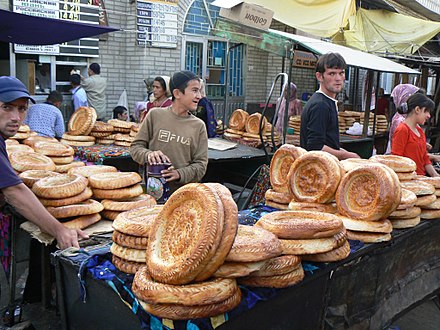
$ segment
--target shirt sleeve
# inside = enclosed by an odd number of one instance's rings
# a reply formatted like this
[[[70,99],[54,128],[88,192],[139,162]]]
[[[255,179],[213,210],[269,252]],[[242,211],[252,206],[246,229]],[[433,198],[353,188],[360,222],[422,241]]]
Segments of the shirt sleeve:
[[[130,147],[130,154],[134,161],[135,161],[139,164],[143,165],[143,164],[147,163],[147,155],[153,151],[149,149],[150,133],[153,129],[152,125],[151,112],[149,112],[146,116],[141,125],[138,133],[135,138]]]
[[[55,136],[61,138],[62,136],[65,132],[64,124],[64,120],[61,112],[58,112],[56,116],[55,125]]]
[[[327,129],[327,125],[330,119],[329,116],[330,110],[324,102],[320,102],[312,105],[309,111],[309,119],[307,125],[308,136],[306,149],[310,151],[311,150],[322,150],[325,144]]]

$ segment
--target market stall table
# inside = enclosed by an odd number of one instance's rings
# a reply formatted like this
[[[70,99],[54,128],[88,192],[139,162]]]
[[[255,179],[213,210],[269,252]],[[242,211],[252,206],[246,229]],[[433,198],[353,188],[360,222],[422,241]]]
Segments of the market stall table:
[[[84,258],[55,255],[53,260],[57,270],[57,282],[59,286],[60,308],[67,329],[91,328],[96,329],[120,328],[132,329],[141,327],[140,318],[145,328],[149,326],[160,329],[163,324],[179,329],[194,329],[194,326],[211,329],[215,326],[221,324],[217,329],[266,329],[270,328],[293,329],[343,328],[357,326],[376,329],[389,325],[393,318],[402,313],[416,303],[439,291],[440,287],[440,246],[437,242],[440,232],[440,220],[424,221],[414,228],[403,230],[395,230],[391,241],[378,244],[364,244],[351,240],[352,254],[343,261],[326,264],[302,262],[306,273],[305,279],[297,285],[284,289],[252,288],[242,287],[243,299],[239,306],[227,314],[209,319],[201,319],[171,323],[152,316],[140,309],[133,301],[130,278],[116,270],[117,278],[111,278],[107,272],[110,267],[100,263],[109,258],[107,246],[101,248],[101,254],[91,258],[92,264],[84,262]],[[121,299],[131,302],[131,310]],[[77,280],[80,273],[81,283]]]

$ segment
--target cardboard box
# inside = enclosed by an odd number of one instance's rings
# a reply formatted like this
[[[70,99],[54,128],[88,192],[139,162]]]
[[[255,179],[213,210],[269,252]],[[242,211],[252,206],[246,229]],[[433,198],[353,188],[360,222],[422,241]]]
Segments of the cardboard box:
[[[268,30],[270,26],[274,12],[270,10],[255,4],[248,3],[238,0],[215,0],[212,4],[216,6],[221,7],[219,14],[221,16],[247,26],[264,30]]]

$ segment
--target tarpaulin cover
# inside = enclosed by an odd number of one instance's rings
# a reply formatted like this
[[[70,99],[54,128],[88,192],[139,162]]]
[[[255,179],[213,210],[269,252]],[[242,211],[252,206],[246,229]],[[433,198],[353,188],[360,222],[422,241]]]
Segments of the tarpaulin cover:
[[[409,55],[414,53],[424,44],[440,32],[440,22],[430,21],[407,16],[383,10],[367,10],[359,8],[356,15],[349,19],[349,30],[343,31],[342,39],[347,46],[356,48],[367,52],[405,54]],[[339,39],[340,36],[335,36]]]
[[[120,30],[115,28],[83,23],[26,15],[12,12],[4,10],[0,10],[0,41],[28,45],[52,45],[79,39],[82,38],[95,36],[101,34]]]
[[[356,5],[354,0],[279,0],[275,1],[259,0],[252,0],[248,2],[260,5],[275,12],[273,18],[285,24],[316,36],[325,37],[330,37],[337,33],[341,29],[347,26],[349,17],[356,14]]]

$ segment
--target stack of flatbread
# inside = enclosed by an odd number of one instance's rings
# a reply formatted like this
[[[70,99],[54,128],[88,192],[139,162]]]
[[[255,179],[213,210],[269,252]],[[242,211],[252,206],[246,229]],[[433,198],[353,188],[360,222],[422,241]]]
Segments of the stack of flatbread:
[[[35,132],[31,131],[29,126],[24,124],[21,124],[17,132],[14,136],[10,137],[10,139],[17,140],[21,141],[22,140],[29,138],[31,136],[35,136],[38,134]]]
[[[423,219],[428,220],[436,219],[440,218],[440,200],[438,196],[440,196],[440,177],[435,177],[417,176],[416,181],[421,181],[432,185],[435,189],[434,194],[436,198],[432,203],[428,204],[419,205],[421,208],[421,213],[420,217]]]
[[[291,116],[289,119],[288,127],[293,128],[294,130],[294,135],[298,135],[300,134],[301,122],[301,116],[299,115],[294,115],[296,116]]]
[[[401,199],[400,203],[395,211],[390,214],[389,218],[392,224],[393,228],[399,229],[410,228],[415,226],[420,223],[421,218],[420,217],[421,210],[420,207],[416,206],[418,199],[417,195],[411,190],[404,188],[406,186],[402,184],[402,192]]]
[[[126,273],[134,274],[140,268],[146,264],[146,252],[150,228],[161,208],[160,206],[144,206],[133,210],[120,213],[112,224],[114,230],[112,238],[113,242],[111,249],[113,255],[112,260],[113,264],[120,270]]]
[[[417,175],[416,172],[417,164],[411,159],[406,157],[394,155],[377,155],[370,157],[370,161],[378,162],[388,166],[390,168],[396,173],[398,177],[401,182],[405,181],[409,181],[415,179]]]
[[[92,136],[96,138],[96,143],[99,144],[106,144],[104,145],[113,144],[114,142],[114,134],[113,136],[114,127],[113,125],[100,121],[96,121],[90,133],[90,136]]]
[[[146,194],[141,194],[139,196],[120,200],[108,199],[104,199],[100,201],[104,207],[104,209],[101,214],[105,218],[111,220],[115,220],[119,214],[128,211],[142,207],[149,207],[149,208],[153,207],[157,204],[155,198],[150,195]]]
[[[346,258],[350,252],[350,247],[347,238],[346,230],[341,220],[338,216],[328,213],[313,211],[279,211],[267,214],[261,217],[255,225],[266,229],[275,234],[280,239],[283,255],[300,255],[303,260],[322,262],[330,262],[340,260]]]
[[[95,137],[89,135],[94,127],[97,117],[95,109],[91,107],[80,107],[74,112],[69,120],[68,125],[68,129],[67,133],[63,134],[62,138],[59,142],[72,146],[90,146],[95,144]]]
[[[352,111],[339,111],[338,114],[339,127],[340,133],[345,133],[347,129],[348,129],[353,126],[354,123],[360,121],[361,114],[360,112]]]

